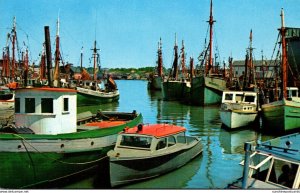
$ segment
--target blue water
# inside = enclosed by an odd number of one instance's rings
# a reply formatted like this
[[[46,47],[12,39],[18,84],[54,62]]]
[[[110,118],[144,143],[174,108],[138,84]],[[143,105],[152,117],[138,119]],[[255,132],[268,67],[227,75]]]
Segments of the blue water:
[[[173,189],[223,189],[229,183],[242,176],[243,167],[238,164],[243,160],[244,154],[243,146],[246,141],[258,140],[263,141],[272,137],[263,135],[253,130],[253,128],[245,128],[241,130],[233,131],[227,131],[221,128],[221,122],[219,116],[219,106],[207,107],[191,106],[182,104],[175,101],[163,101],[161,91],[147,91],[147,81],[137,80],[116,80],[120,93],[120,97],[119,102],[97,106],[79,108],[78,112],[89,110],[95,111],[98,109],[105,111],[111,111],[130,112],[134,110],[143,114],[144,119],[144,123],[170,123],[186,127],[189,135],[198,136],[203,144],[203,153],[195,159],[179,169],[159,177],[149,180],[120,187],[122,189],[160,189],[164,188]],[[95,188],[93,184],[98,182],[91,177],[67,186],[64,188],[91,188]]]

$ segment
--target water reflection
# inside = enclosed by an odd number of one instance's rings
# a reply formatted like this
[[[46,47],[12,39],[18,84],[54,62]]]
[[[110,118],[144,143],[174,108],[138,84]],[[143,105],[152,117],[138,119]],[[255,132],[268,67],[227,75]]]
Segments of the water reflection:
[[[201,140],[203,147],[203,153],[198,157],[177,170],[153,179],[121,187],[123,189],[131,189],[135,188],[139,189],[162,188],[191,189],[195,188],[200,189],[221,189],[225,187],[234,180],[242,175],[242,168],[239,164],[244,157],[244,149],[243,151],[244,142],[253,140],[264,141],[273,137],[260,134],[255,131],[250,127],[242,130],[229,131],[221,128],[221,123],[219,115],[219,106],[214,106],[206,107],[190,106],[174,101],[165,101],[163,100],[161,91],[151,91],[147,90],[147,81],[130,81],[118,80],[117,84],[120,91],[120,98],[118,103],[112,103],[99,106],[81,108],[77,111],[92,110],[98,110],[99,108],[106,111],[117,111],[130,112],[134,110],[143,114],[144,119],[144,123],[170,123],[186,127],[188,135],[198,136]],[[81,183],[77,183],[71,186],[73,188],[81,188],[83,187],[98,188],[93,185],[90,185],[92,180],[87,180]]]

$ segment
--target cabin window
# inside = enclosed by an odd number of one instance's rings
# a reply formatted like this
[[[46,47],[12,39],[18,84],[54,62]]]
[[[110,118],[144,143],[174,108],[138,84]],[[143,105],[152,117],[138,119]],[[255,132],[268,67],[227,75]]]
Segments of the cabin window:
[[[272,171],[275,178],[271,179],[269,177],[269,181],[275,183],[279,184],[286,187],[292,188],[295,178],[298,167],[298,165],[294,164],[281,160],[274,159],[274,161],[271,172],[272,175]]]
[[[156,147],[156,150],[162,149],[166,147],[167,145],[167,138],[163,138],[159,140]]]
[[[121,146],[126,146],[142,148],[150,148],[151,143],[152,139],[151,137],[134,136],[123,135],[120,143]]]
[[[187,142],[186,139],[186,135],[185,137],[184,133],[180,133],[177,137],[177,143],[181,143],[185,144]]]
[[[249,174],[251,177],[257,179],[261,181],[266,181],[267,174],[268,174],[271,163],[271,156],[262,155],[262,154],[255,153],[250,156],[250,166],[254,169],[250,169]],[[243,165],[244,165],[244,161],[240,163]]]
[[[236,102],[241,102],[243,99],[243,95],[241,94],[237,94],[235,98]]]
[[[233,94],[225,94],[225,100],[230,100],[230,102],[233,98]]]
[[[15,113],[20,113],[20,98],[15,98]]]
[[[69,98],[64,98],[63,103],[63,111],[69,111]]]
[[[247,95],[249,96],[246,95],[244,100],[246,101],[244,102],[250,102],[248,103],[253,102],[254,102],[255,98],[255,96],[251,96]]]
[[[35,99],[33,98],[25,98],[25,113],[35,113]]]
[[[174,136],[169,136],[168,139],[168,145],[169,147],[175,145],[176,144],[176,140]]]
[[[53,113],[53,98],[42,98],[41,101],[41,109],[42,113]]]

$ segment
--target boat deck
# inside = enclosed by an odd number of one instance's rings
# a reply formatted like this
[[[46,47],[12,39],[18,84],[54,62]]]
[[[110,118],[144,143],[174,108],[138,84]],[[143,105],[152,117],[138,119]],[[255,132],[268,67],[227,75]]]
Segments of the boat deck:
[[[280,157],[287,158],[288,158],[294,161],[299,162],[300,160],[300,154],[299,150],[300,142],[300,133],[294,133],[296,134],[292,134],[282,137],[280,137],[264,142],[256,147],[256,149],[262,151],[274,154]]]

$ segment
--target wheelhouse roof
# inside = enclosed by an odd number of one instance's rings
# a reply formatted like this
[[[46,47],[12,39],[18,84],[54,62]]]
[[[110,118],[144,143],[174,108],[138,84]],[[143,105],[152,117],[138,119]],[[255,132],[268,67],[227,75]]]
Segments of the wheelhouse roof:
[[[121,133],[130,134],[149,135],[153,136],[157,138],[173,135],[179,133],[186,131],[187,130],[183,127],[178,126],[174,125],[166,124],[153,124],[149,125],[142,125],[142,129],[139,130],[138,127],[140,126],[138,126],[131,128],[126,129]]]
[[[275,155],[276,156],[289,160],[300,163],[300,148],[299,150],[300,142],[300,133],[296,133],[284,136],[275,138],[264,142],[258,145],[256,148],[257,151],[260,151]]]

